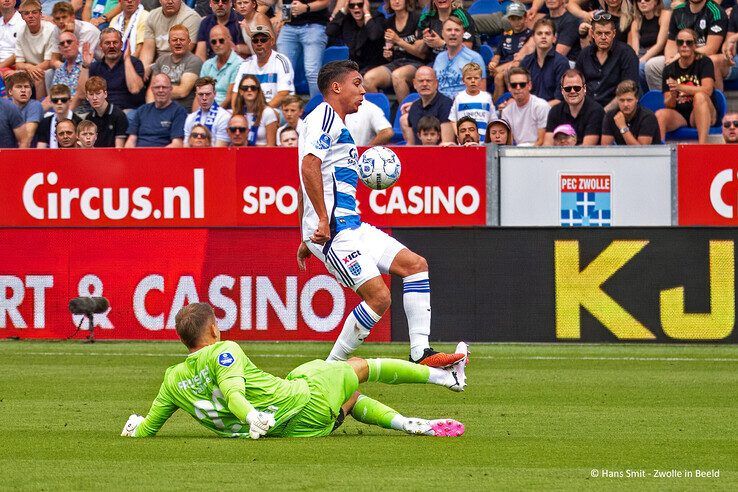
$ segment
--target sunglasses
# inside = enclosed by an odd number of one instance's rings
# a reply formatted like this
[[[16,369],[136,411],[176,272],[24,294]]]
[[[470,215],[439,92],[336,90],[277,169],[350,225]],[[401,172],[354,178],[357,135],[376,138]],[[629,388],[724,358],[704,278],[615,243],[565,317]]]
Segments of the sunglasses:
[[[575,85],[573,86],[568,86],[562,87],[562,90],[567,93],[571,92],[578,93],[582,90],[582,86]]]
[[[231,133],[242,133],[247,131],[247,129],[246,127],[234,126],[229,126],[228,129]]]
[[[74,41],[72,40],[67,40],[65,41],[59,41],[59,46],[65,46],[72,45]]]
[[[65,103],[69,101],[70,99],[71,98],[64,96],[66,97],[52,97],[50,98],[51,102],[55,104],[58,103]]]
[[[510,84],[509,84],[511,88],[520,89],[526,87],[528,84],[528,82],[510,82]]]
[[[191,138],[198,139],[207,139],[207,135],[204,133],[196,132],[194,132],[190,134]]]
[[[231,0],[212,0],[210,1],[214,4],[218,4],[225,5],[229,3],[230,3]]]
[[[723,123],[723,127],[725,128],[729,128],[732,126],[738,128],[738,120],[733,120],[731,121],[724,121]]]
[[[243,91],[249,92],[250,91],[254,91],[254,92],[258,91],[258,86],[254,85],[243,85],[245,86],[240,86],[240,90]]]
[[[360,3],[349,3],[348,5],[349,9],[358,8],[363,8],[364,3],[362,2]]]
[[[210,40],[210,44],[214,46],[221,44],[225,44],[226,42],[227,41],[223,38],[218,38],[220,39],[212,39]]]
[[[680,39],[676,39],[676,45],[679,46],[685,46],[683,45],[689,46],[693,46],[695,43],[695,41],[691,39],[689,40]]]
[[[262,44],[266,43],[269,39],[269,37],[265,36],[258,36],[253,38],[252,39],[252,43],[255,44]]]
[[[592,17],[593,21],[608,21],[612,19],[612,15],[609,13],[602,10],[599,10],[594,13]]]

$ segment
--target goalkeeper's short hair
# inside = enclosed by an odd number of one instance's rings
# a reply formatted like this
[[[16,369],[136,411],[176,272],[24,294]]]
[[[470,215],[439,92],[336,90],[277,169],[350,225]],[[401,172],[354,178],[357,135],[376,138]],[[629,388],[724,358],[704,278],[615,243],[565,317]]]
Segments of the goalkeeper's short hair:
[[[198,302],[190,304],[183,307],[177,314],[175,318],[175,323],[176,331],[181,340],[188,348],[192,348],[196,346],[202,335],[211,322],[215,322],[215,318],[213,308],[207,303]]]

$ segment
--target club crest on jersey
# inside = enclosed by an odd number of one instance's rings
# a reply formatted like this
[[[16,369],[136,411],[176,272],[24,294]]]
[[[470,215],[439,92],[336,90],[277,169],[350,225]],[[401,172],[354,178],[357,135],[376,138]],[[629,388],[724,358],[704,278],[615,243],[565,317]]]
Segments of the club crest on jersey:
[[[224,352],[218,356],[218,364],[224,367],[228,367],[233,364],[235,360],[233,356],[229,353],[228,352]]]
[[[330,137],[327,133],[323,133],[318,139],[314,146],[315,146],[316,149],[324,150],[329,148],[331,143],[331,141]]]

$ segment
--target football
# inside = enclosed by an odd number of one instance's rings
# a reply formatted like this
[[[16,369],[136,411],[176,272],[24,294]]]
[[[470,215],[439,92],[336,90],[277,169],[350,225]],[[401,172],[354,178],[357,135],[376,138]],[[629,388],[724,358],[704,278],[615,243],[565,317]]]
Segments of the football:
[[[370,188],[376,190],[382,190],[391,187],[399,178],[401,171],[401,163],[397,155],[389,148],[382,146],[377,146],[367,149],[361,156],[358,164],[361,180]]]

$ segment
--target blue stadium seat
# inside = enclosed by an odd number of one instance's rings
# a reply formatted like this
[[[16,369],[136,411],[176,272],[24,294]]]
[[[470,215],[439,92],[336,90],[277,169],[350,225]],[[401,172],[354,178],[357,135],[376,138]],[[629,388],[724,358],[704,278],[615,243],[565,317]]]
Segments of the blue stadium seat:
[[[482,14],[489,14],[499,12],[504,12],[509,4],[513,2],[509,1],[505,1],[501,3],[497,0],[477,0],[468,8],[467,12],[471,15]]]
[[[715,89],[713,98],[716,104],[716,110],[717,114],[715,126],[710,127],[709,132],[710,135],[718,135],[722,134],[722,128],[721,121],[727,110],[727,99],[722,91]],[[650,109],[655,112],[664,107],[663,95],[662,91],[652,90],[642,96],[640,100],[641,105]],[[698,136],[696,128],[688,127],[684,127],[666,133],[666,139],[679,141],[686,140],[697,140]]]
[[[304,67],[302,62],[302,58],[300,58],[299,63],[295,63],[295,60],[291,60],[295,74],[294,80],[295,90],[296,94],[304,95],[309,94],[309,88],[304,71]],[[349,55],[348,47],[344,46],[331,46],[325,49],[323,57],[323,65],[331,61],[348,59]]]
[[[480,47],[479,52],[482,57],[485,64],[485,66],[489,64],[490,60],[492,59],[494,55],[494,51],[492,47],[487,44],[481,44]]]
[[[502,103],[506,101],[512,97],[511,93],[509,92],[504,92],[495,102],[495,107],[497,107]]]
[[[323,102],[323,97],[320,93],[310,99],[304,108],[302,119],[306,118],[311,111],[316,108],[319,104]]]
[[[377,11],[377,12],[381,14],[386,18],[388,18],[393,14],[389,14],[387,10],[386,9],[385,4],[383,1],[378,8]]]
[[[322,64],[324,65],[331,61],[346,60],[349,58],[349,48],[346,46],[331,46],[326,48],[323,55],[323,59]]]
[[[379,92],[377,93],[366,93],[364,97],[368,101],[374,104],[380,108],[383,112],[388,121],[390,120],[390,101],[384,93]]]
[[[419,94],[413,92],[408,95],[402,102],[398,107],[395,118],[393,124],[394,135],[392,139],[391,138],[391,143],[395,145],[405,145],[406,143],[404,139],[400,125],[400,121],[401,113],[400,109],[403,104],[416,101],[419,97]]]

